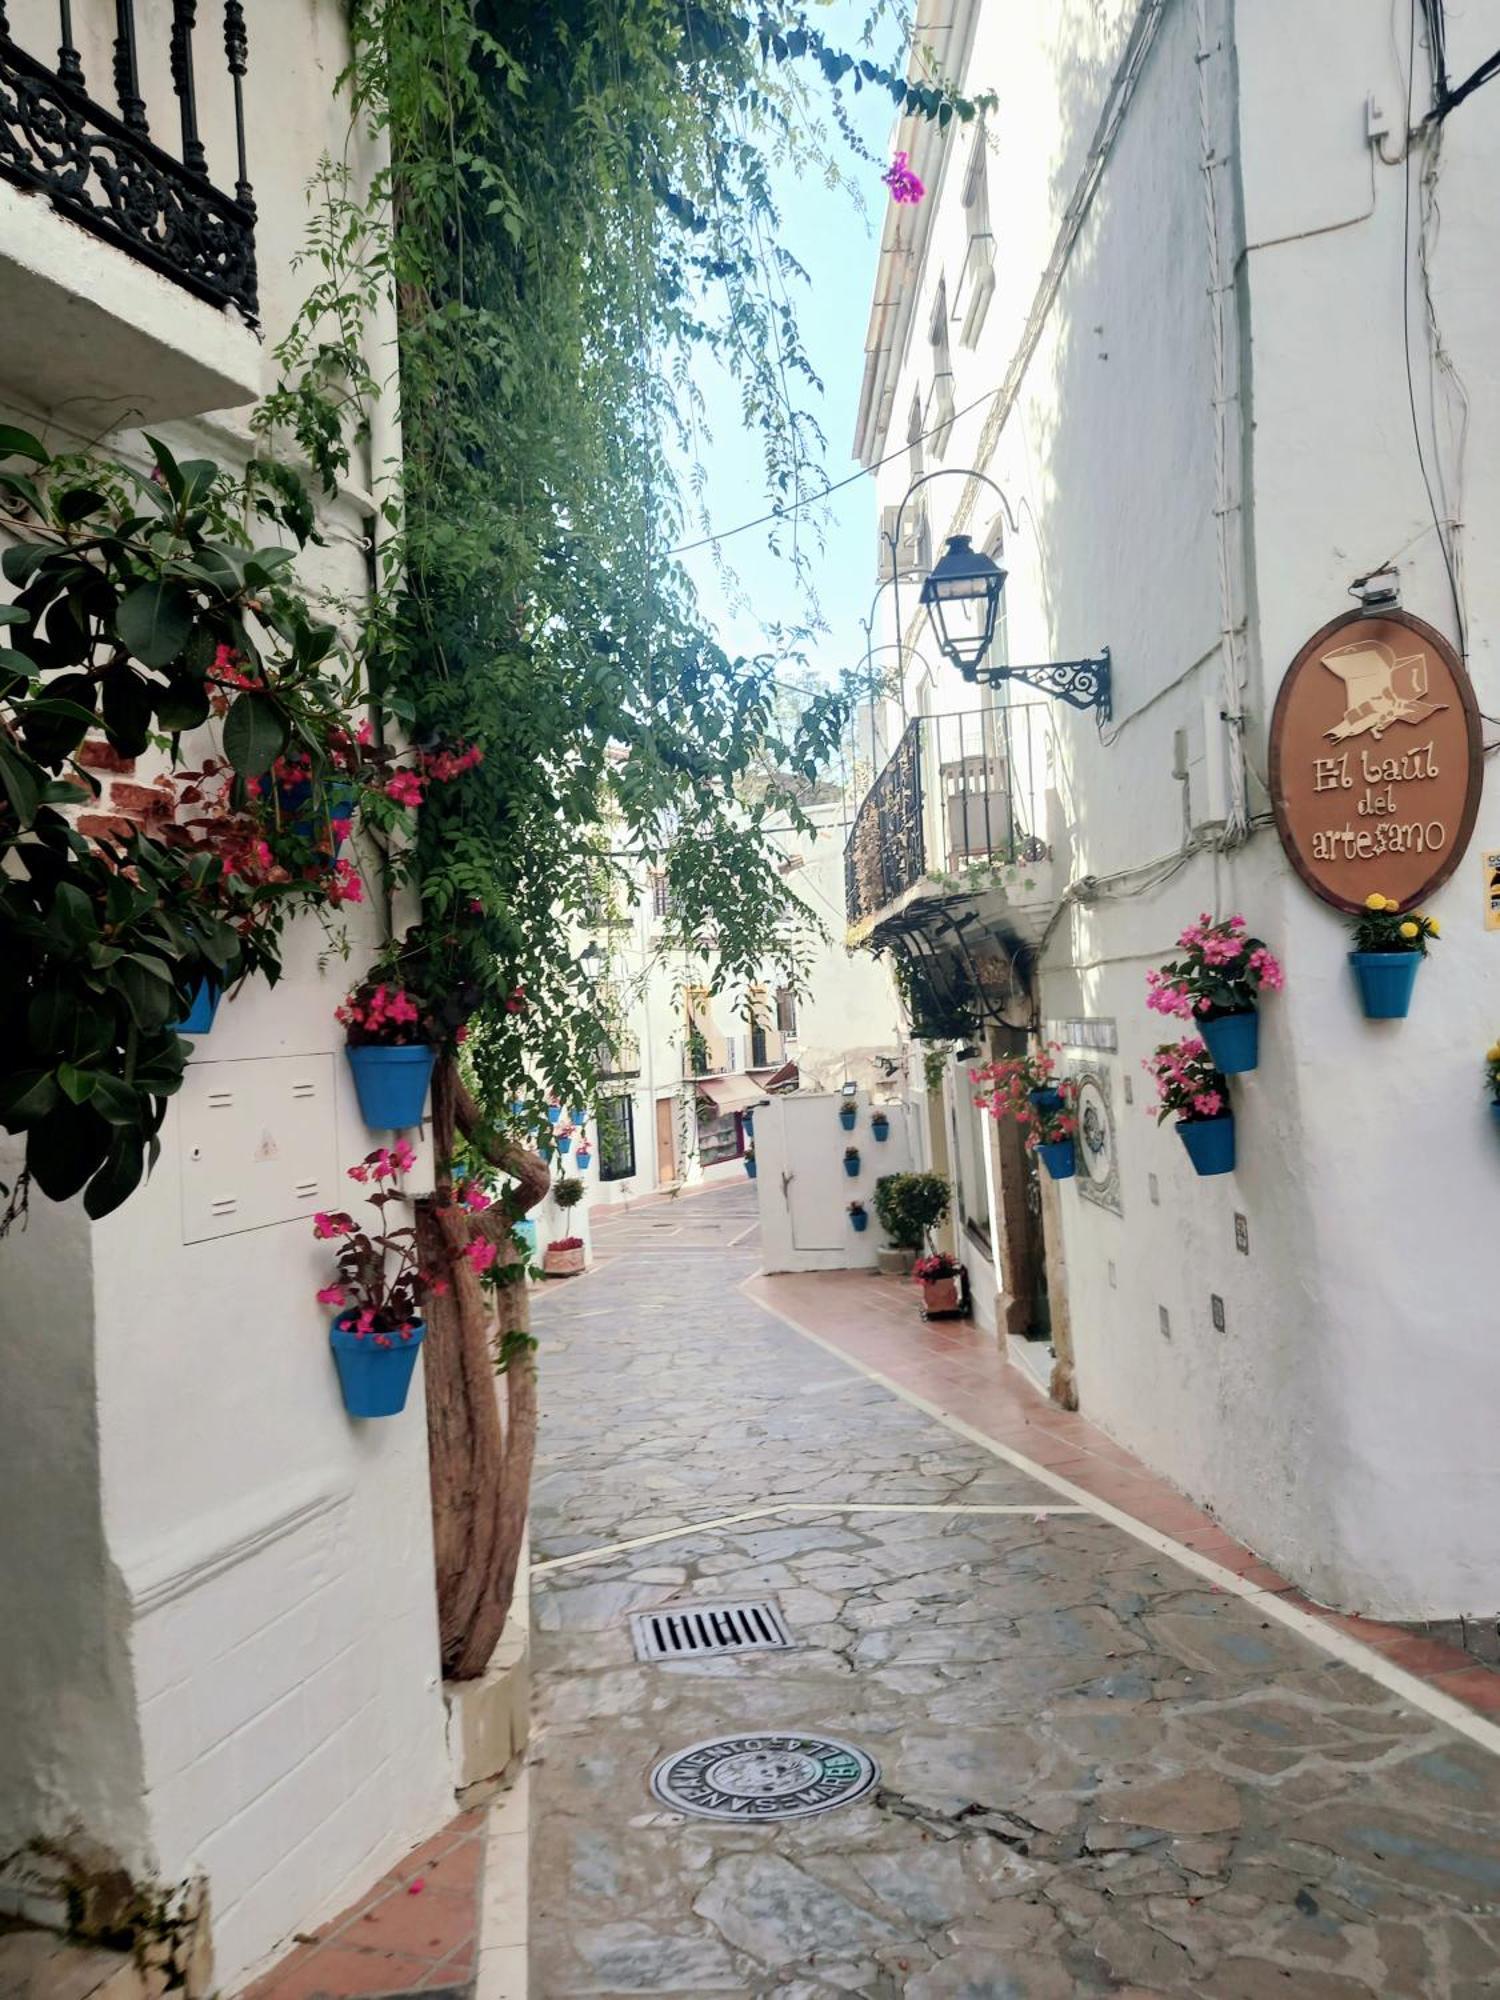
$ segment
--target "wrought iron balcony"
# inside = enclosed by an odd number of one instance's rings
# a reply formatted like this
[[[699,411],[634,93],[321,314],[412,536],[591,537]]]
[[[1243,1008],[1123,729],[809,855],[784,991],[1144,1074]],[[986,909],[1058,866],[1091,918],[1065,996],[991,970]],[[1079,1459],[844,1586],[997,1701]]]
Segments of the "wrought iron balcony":
[[[0,177],[45,196],[59,212],[212,304],[235,306],[253,327],[258,311],[254,237],[256,212],[247,170],[243,93],[248,51],[245,12],[240,0],[213,7],[227,77],[226,110],[231,103],[235,178],[232,195],[214,184],[199,119],[195,40],[199,0],[171,0],[166,47],[143,46],[137,35],[135,0],[58,0],[55,54],[32,24],[51,15],[50,0],[0,0]],[[180,155],[152,136],[148,84],[164,67],[175,100]],[[116,108],[108,108],[95,94],[99,80],[85,73],[108,63]]]
[[[846,847],[846,914],[852,930],[865,927],[923,882],[954,892],[997,865],[1035,863],[1045,858],[1045,745],[1052,720],[1048,703],[998,703],[978,711],[913,719],[857,812]]]

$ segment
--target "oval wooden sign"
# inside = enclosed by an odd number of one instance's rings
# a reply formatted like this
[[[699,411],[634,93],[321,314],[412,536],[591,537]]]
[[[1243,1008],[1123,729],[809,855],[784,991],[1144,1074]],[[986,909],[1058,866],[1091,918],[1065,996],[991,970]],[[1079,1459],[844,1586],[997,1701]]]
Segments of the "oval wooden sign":
[[[1418,904],[1454,871],[1470,839],[1478,810],[1483,774],[1480,719],[1469,679],[1457,652],[1439,632],[1411,614],[1395,610],[1376,615],[1355,611],[1332,621],[1315,634],[1296,656],[1278,692],[1270,731],[1269,782],[1279,837],[1296,870],[1317,896],[1345,911],[1358,911],[1372,892],[1394,897],[1404,910]]]

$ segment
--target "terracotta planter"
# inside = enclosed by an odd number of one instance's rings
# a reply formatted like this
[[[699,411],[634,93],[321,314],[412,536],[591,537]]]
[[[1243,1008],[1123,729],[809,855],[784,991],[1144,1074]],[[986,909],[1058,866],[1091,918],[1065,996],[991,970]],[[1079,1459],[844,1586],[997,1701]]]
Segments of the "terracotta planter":
[[[959,1280],[955,1277],[923,1281],[921,1288],[924,1308],[927,1313],[956,1312],[960,1306]]]
[[[580,1274],[585,1268],[585,1249],[581,1247],[567,1250],[555,1250],[549,1247],[544,1253],[542,1267],[546,1276],[566,1276]]]

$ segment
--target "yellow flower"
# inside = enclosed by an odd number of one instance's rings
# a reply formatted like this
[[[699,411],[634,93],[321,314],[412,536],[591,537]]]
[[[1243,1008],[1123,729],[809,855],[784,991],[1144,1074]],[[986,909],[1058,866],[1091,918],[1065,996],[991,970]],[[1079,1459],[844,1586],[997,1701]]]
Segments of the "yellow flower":
[[[1492,1045],[1486,1053],[1486,1061],[1492,1063],[1500,1063],[1500,1042]]]
[[[1380,893],[1371,893],[1365,900],[1365,907],[1372,911],[1383,911],[1386,906],[1386,898]]]
[[[1422,918],[1430,935],[1435,937],[1441,935],[1441,927],[1438,919],[1429,916]]]
[[[1420,929],[1417,923],[1409,920],[1400,924],[1399,931],[1400,936],[1409,940],[1416,940],[1420,935]]]

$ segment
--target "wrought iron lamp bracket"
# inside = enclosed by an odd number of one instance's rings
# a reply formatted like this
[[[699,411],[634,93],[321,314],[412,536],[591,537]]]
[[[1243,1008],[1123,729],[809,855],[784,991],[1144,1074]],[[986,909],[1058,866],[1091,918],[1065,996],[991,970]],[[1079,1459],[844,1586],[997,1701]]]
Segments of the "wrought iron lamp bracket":
[[[1111,718],[1111,650],[1106,646],[1100,656],[1021,667],[993,667],[976,669],[972,677],[977,683],[988,686],[1014,680],[1083,711],[1096,708],[1104,722]]]

